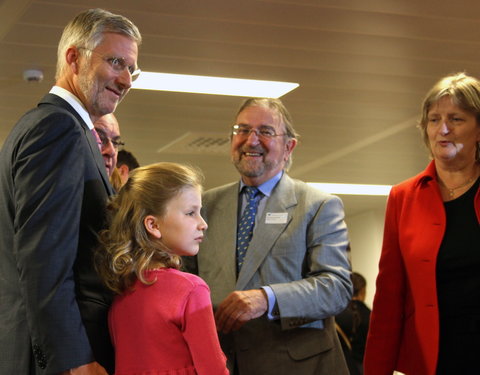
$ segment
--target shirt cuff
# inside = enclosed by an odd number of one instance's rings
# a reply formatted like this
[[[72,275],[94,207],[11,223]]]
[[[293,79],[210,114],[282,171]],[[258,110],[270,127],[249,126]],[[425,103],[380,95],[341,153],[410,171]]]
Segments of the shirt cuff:
[[[269,320],[275,320],[280,319],[280,316],[277,303],[276,302],[276,297],[271,287],[267,286],[262,286],[261,289],[263,289],[267,295],[268,303],[268,305],[267,316]]]

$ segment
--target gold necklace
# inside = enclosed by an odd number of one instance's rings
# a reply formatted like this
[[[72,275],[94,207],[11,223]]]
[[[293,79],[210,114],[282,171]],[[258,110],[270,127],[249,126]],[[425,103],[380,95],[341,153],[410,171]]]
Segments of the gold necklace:
[[[473,182],[476,177],[474,176],[472,177],[464,183],[454,188],[449,188],[448,185],[447,187],[443,181],[439,180],[440,184],[444,187],[449,191],[450,198],[454,198],[455,194],[455,190],[457,190],[466,186]]]

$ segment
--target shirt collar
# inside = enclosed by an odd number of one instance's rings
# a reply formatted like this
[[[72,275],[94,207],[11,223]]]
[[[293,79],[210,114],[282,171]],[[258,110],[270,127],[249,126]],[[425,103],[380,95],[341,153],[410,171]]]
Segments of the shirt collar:
[[[81,117],[87,125],[90,130],[94,129],[93,123],[87,111],[81,101],[74,95],[69,91],[61,87],[57,86],[53,86],[49,93],[54,94],[63,99],[74,108],[74,109]]]
[[[260,192],[265,196],[270,197],[271,193],[283,175],[283,170],[277,174],[269,180],[258,186],[257,187]],[[243,187],[247,185],[241,180],[240,181],[240,192],[241,192],[243,188]]]

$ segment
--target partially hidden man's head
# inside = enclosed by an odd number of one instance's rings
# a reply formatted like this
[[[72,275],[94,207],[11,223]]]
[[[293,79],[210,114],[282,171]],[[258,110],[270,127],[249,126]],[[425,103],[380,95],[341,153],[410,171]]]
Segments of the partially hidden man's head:
[[[123,149],[118,152],[117,159],[117,168],[120,178],[122,187],[125,184],[129,177],[130,172],[139,167],[139,163],[135,156],[129,151]]]
[[[120,137],[120,131],[118,121],[112,112],[99,118],[94,124],[94,126],[99,136],[102,143],[101,148],[101,153],[103,157],[106,169],[109,176],[112,176],[115,167],[117,163],[118,148],[123,144]]]

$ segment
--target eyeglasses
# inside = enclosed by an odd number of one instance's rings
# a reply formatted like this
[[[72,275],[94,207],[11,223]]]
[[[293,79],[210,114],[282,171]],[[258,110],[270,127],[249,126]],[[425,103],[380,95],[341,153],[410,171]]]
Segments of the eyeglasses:
[[[100,138],[102,150],[104,147],[108,147],[110,142],[111,143],[116,151],[120,148],[118,147],[122,147],[126,144],[124,142],[118,139],[112,139],[107,136],[101,129],[96,129],[96,130]]]
[[[253,128],[249,126],[236,124],[232,128],[232,135],[243,138],[248,138],[252,132],[256,134],[257,137],[264,139],[271,139],[278,136],[283,136],[288,134],[284,134],[286,133],[280,134],[276,134],[274,128],[267,126],[261,126],[258,128]]]
[[[131,78],[132,82],[136,80],[139,76],[142,71],[136,67],[131,65],[129,66],[126,61],[123,57],[110,56],[106,56],[99,53],[90,49],[82,47],[79,47],[79,49],[83,49],[91,52],[98,55],[110,66],[112,70],[119,74],[126,70],[130,73]]]

